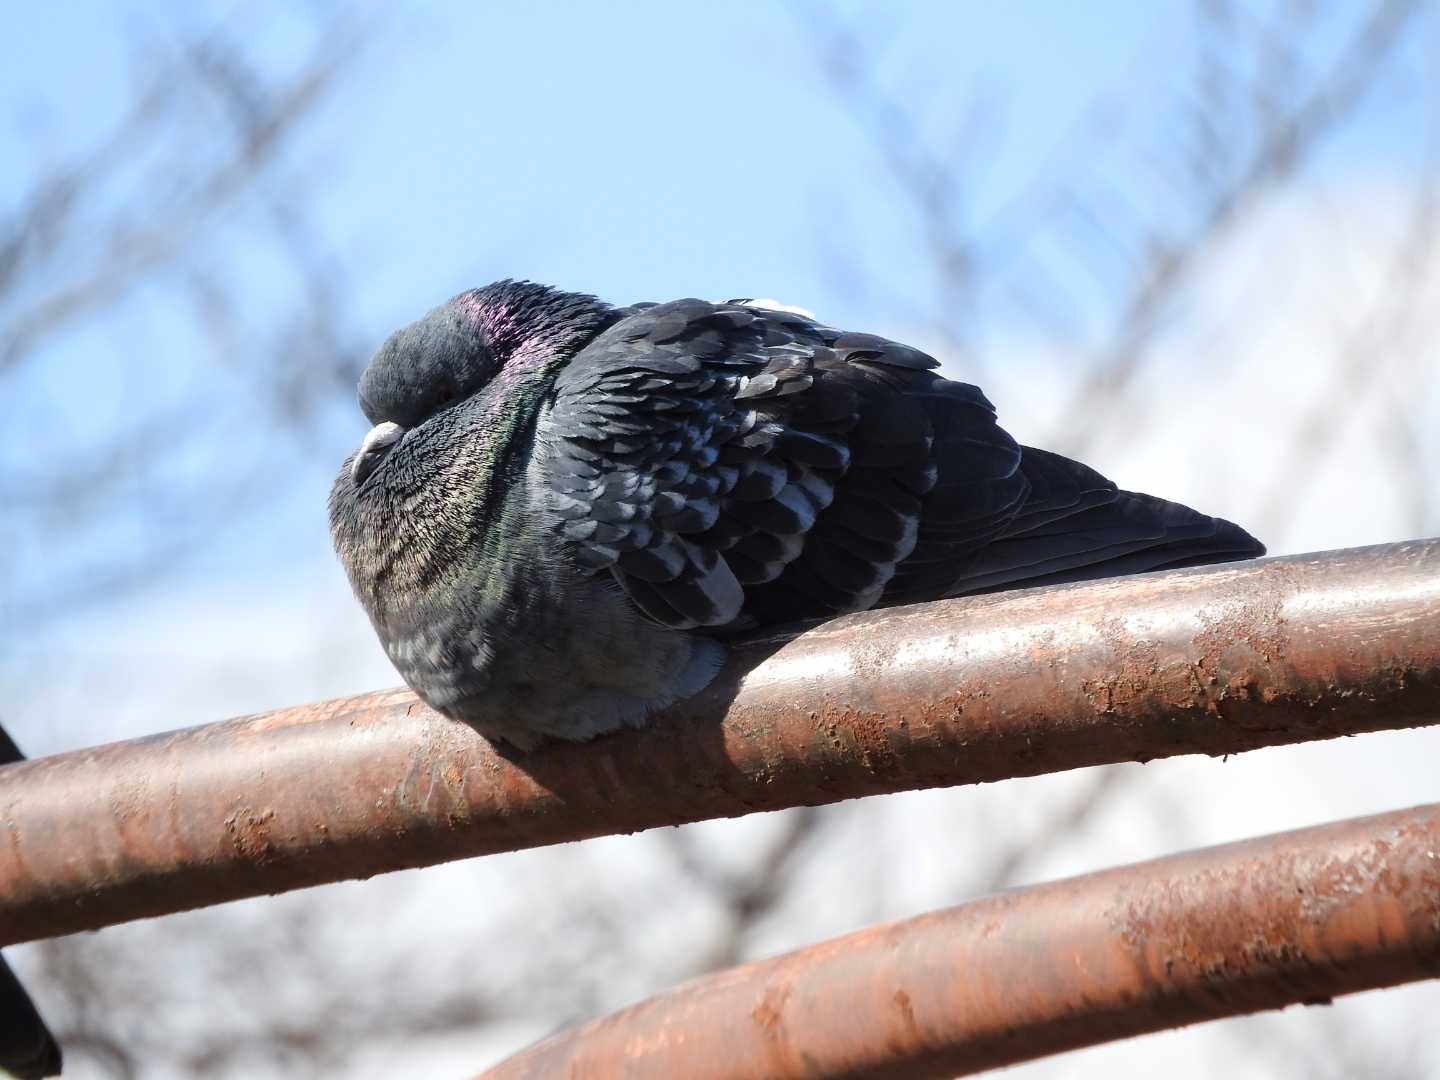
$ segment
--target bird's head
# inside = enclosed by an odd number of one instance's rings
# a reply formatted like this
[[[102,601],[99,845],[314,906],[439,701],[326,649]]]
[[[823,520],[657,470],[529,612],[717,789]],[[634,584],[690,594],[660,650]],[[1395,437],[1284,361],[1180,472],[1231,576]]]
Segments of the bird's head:
[[[546,286],[507,280],[459,294],[390,336],[370,361],[357,388],[361,409],[373,425],[349,467],[354,484],[361,485],[411,430],[468,399],[498,377],[517,376],[557,368],[618,317],[614,309],[590,296],[562,292]]]

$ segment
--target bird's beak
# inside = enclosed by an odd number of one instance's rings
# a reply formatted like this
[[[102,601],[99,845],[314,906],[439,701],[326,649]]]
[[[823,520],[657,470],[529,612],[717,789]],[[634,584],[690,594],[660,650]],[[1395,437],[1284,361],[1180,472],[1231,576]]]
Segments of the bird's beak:
[[[383,421],[375,426],[368,432],[359,449],[352,460],[350,471],[353,484],[359,487],[375,470],[389,451],[403,438],[407,429],[391,421]]]

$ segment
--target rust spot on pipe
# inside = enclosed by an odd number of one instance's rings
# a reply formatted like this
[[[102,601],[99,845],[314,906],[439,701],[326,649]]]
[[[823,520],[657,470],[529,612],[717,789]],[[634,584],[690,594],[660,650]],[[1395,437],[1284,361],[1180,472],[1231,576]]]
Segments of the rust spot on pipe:
[[[773,988],[767,989],[760,1004],[752,1012],[752,1017],[768,1038],[774,1038],[782,1025],[784,1004],[788,994],[788,988]]]
[[[271,854],[270,825],[275,816],[274,810],[255,812],[248,807],[241,807],[224,819],[224,825],[238,853],[247,860],[257,863],[263,863]]]
[[[898,1052],[917,1041],[920,1035],[916,1021],[910,995],[903,989],[897,989],[892,996],[893,1003],[900,1015],[904,1031],[904,1039],[892,1039],[888,1044],[891,1049]]]

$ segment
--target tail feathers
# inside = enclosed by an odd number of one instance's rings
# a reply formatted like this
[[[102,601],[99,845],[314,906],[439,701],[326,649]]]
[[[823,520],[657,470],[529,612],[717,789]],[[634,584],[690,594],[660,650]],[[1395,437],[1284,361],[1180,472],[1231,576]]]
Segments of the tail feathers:
[[[1118,491],[1115,484],[1088,466],[1051,452],[1024,446],[1021,469],[1029,485],[1029,491],[1021,511],[1006,526],[1005,535],[1029,532],[1053,522],[1113,501]]]
[[[0,958],[0,1070],[24,1080],[35,1080],[60,1074],[62,1062],[60,1049],[24,988],[4,961]],[[0,726],[0,766],[23,760],[23,754]]]
[[[1110,501],[1066,516],[1049,518],[1034,528],[1012,531],[983,549],[956,584],[955,595],[1018,587],[1050,585],[1258,557],[1264,554],[1265,547],[1241,528],[1225,520],[1209,517],[1179,504],[1138,493],[1120,491],[1110,495]]]
[[[1041,586],[1263,556],[1265,547],[1236,525],[1151,496],[1118,490],[1115,484],[1088,466],[1048,451],[1023,446],[1013,494],[1006,488],[1009,503],[992,513],[984,530],[977,528],[976,517],[946,503],[927,502],[916,548],[900,565],[883,598],[883,604],[900,604],[1009,588]],[[949,495],[963,503],[965,483],[951,480]]]

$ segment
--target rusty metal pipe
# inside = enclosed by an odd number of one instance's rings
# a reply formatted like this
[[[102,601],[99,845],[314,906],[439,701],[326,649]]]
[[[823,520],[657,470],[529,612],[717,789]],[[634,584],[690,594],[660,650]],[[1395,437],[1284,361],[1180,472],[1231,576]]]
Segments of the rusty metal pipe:
[[[1171,1027],[1440,976],[1440,804],[1178,855],[1002,894],[922,917],[870,928],[794,952],[706,977],[542,1042],[482,1074],[488,1080],[565,1077],[689,1078],[693,1080],[824,1077],[830,1080],[954,1077]]]
[[[982,782],[1098,764],[1187,753],[1230,754],[1259,747],[1440,721],[1440,539],[941,602],[838,619],[791,640],[775,637],[740,649],[715,686],[650,728],[506,759],[465,726],[439,718],[402,690],[306,706],[0,767],[0,946],[262,894],[471,856],[691,821],[901,790]]]

